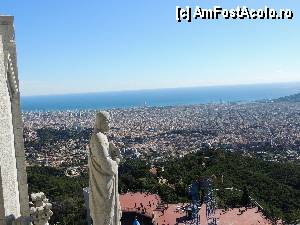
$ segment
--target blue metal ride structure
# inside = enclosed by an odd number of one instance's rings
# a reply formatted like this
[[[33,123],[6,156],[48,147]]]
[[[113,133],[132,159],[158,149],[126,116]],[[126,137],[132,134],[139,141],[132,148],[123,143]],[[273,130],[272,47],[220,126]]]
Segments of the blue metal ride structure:
[[[206,215],[208,223],[208,225],[217,225],[217,220],[215,216],[215,212],[217,205],[215,198],[214,199],[213,189],[210,181],[208,181],[207,184],[207,189],[206,187],[207,193],[205,197],[206,209]]]
[[[189,207],[188,211],[192,212],[191,213],[185,223],[187,225],[200,225],[200,217],[199,213],[200,205],[200,197],[199,193],[200,189],[200,185],[199,181],[195,181],[190,185],[188,190],[189,194],[192,198],[192,202]]]
[[[217,220],[215,216],[215,211],[217,206],[216,201],[214,197],[213,190],[210,179],[198,179],[200,180],[194,182],[190,185],[188,190],[189,194],[192,198],[192,201],[190,205],[190,209],[187,211],[191,211],[191,214],[188,219],[185,223],[187,225],[200,225],[200,216],[199,212],[201,204],[200,201],[200,197],[199,193],[201,189],[201,188],[205,191],[205,195],[204,202],[206,205],[206,215],[208,223],[208,225],[217,225]]]

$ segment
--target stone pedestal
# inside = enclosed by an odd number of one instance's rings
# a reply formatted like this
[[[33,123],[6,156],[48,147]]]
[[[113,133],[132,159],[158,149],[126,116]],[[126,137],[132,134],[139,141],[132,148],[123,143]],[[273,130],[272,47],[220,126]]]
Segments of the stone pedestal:
[[[85,187],[86,188],[83,188],[84,203],[86,210],[86,215],[87,213],[86,219],[87,225],[91,225],[92,223],[90,214],[89,203],[89,197],[90,189],[89,187]]]

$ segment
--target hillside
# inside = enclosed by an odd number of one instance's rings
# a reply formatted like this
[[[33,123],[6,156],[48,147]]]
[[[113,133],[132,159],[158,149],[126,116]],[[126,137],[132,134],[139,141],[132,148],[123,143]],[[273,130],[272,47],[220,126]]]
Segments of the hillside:
[[[243,205],[243,195],[240,193],[225,191],[225,188],[235,188],[241,190],[248,190],[247,192],[263,206],[265,215],[272,218],[283,218],[286,222],[291,222],[300,218],[300,166],[290,163],[283,164],[267,162],[253,158],[245,157],[237,153],[230,153],[222,151],[212,151],[208,150],[191,154],[179,159],[173,159],[155,164],[157,171],[157,176],[153,176],[149,171],[151,166],[147,162],[139,160],[128,160],[122,163],[119,169],[120,192],[144,190],[159,194],[163,201],[171,203],[185,202],[190,201],[187,196],[187,187],[195,180],[200,177],[214,177],[213,187],[221,190],[216,193],[219,207],[238,207]],[[30,167],[28,170],[28,180],[30,192],[43,190],[54,206],[54,216],[51,222],[53,223],[59,221],[63,224],[83,224],[84,218],[82,188],[88,185],[87,173],[80,177],[74,178],[68,178],[64,176],[63,171],[56,169],[44,167]],[[160,183],[158,177],[165,179],[165,184]]]
[[[300,93],[292,95],[279,98],[274,100],[276,102],[300,102]]]

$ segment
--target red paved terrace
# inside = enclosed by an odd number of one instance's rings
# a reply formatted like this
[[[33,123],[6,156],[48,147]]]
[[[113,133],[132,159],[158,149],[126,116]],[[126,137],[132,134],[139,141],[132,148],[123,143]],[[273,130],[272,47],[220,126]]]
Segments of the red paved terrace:
[[[154,225],[175,225],[177,219],[185,216],[186,214],[182,207],[186,205],[182,203],[174,204],[162,204],[159,196],[154,194],[142,193],[128,193],[120,195],[121,208],[123,212],[135,212],[142,213],[147,216],[151,218]],[[267,220],[260,211],[256,208],[234,208],[226,211],[221,209],[216,210],[216,216],[218,225],[272,225],[271,221]],[[206,206],[207,205],[203,204],[200,210],[200,224],[207,224],[206,211]],[[185,223],[178,223],[179,225],[183,225]]]

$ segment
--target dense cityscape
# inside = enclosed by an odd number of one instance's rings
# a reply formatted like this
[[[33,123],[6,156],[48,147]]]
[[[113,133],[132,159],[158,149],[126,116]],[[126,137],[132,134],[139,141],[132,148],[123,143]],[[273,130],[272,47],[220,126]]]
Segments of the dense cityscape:
[[[189,153],[207,148],[212,149],[224,149],[228,151],[240,151],[249,156],[255,156],[265,160],[282,162],[291,161],[300,162],[300,103],[279,103],[217,104],[195,105],[188,106],[150,107],[108,110],[111,115],[111,130],[109,134],[110,138],[121,150],[122,155],[126,158],[146,158],[153,162],[166,159],[170,157],[181,157]],[[23,112],[25,143],[27,161],[28,165],[46,165],[54,167],[72,167],[81,170],[85,170],[87,161],[87,149],[95,117],[95,110],[79,110],[77,111],[37,111]]]

